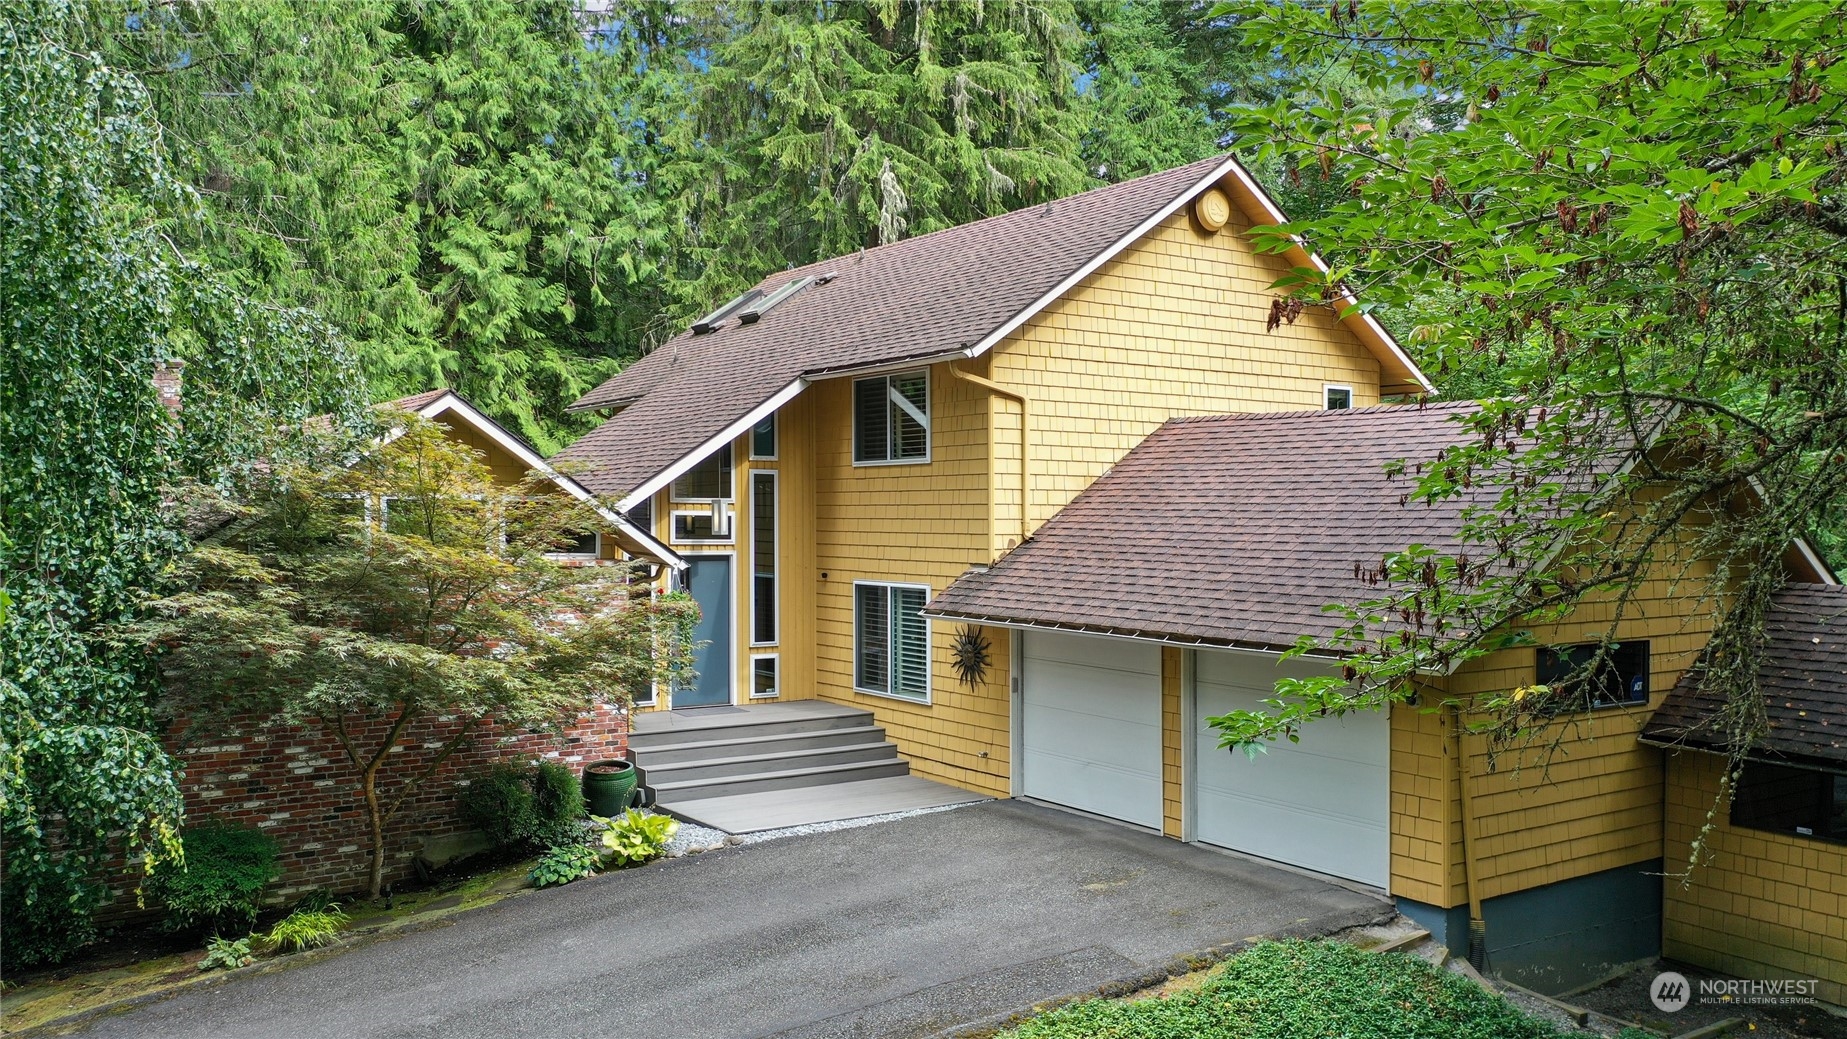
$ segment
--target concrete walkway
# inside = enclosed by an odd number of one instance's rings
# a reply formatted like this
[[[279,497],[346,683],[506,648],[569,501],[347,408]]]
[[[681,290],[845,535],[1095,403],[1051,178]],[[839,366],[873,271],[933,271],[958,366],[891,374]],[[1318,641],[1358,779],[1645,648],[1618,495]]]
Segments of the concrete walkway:
[[[600,1037],[920,1037],[1149,970],[1182,954],[1265,933],[1327,931],[1388,914],[1381,899],[1245,860],[1031,804],[998,801],[860,828],[747,845],[617,872],[459,916],[453,926],[380,943],[291,971],[240,979],[100,1021],[79,1035],[164,1039],[211,1036],[244,1039]]]

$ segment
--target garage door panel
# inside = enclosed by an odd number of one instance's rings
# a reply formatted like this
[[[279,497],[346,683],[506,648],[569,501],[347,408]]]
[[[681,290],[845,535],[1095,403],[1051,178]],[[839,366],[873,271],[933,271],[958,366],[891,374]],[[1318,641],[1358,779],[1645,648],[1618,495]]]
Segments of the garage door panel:
[[[1158,827],[1160,822],[1161,789],[1159,779],[1136,769],[1110,765],[1073,755],[1028,751],[1024,760],[1026,794],[1043,800],[1143,826]]]
[[[1384,887],[1389,869],[1389,726],[1386,714],[1365,712],[1313,721],[1303,728],[1300,743],[1277,742],[1255,757],[1217,747],[1218,731],[1207,726],[1204,719],[1238,710],[1267,710],[1261,701],[1273,694],[1273,681],[1284,676],[1309,677],[1317,667],[1292,660],[1278,667],[1272,659],[1200,652],[1196,668],[1194,734],[1198,837],[1205,842]]]
[[[1035,632],[1026,635],[1022,649],[1022,784],[1025,795],[1146,826],[1159,827],[1162,808],[1159,647]]]
[[[1160,674],[1160,647],[1126,640],[1058,634],[1043,632],[1028,632],[1025,639],[1023,655],[1028,662],[1045,662],[1084,666],[1142,674]]]

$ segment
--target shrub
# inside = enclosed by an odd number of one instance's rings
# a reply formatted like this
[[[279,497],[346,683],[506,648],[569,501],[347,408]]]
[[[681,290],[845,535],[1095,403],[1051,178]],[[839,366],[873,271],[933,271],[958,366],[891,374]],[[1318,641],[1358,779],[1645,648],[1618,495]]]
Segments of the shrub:
[[[231,939],[215,936],[207,943],[205,956],[198,965],[200,971],[232,969],[248,965],[254,961],[250,938]]]
[[[298,908],[276,924],[266,936],[266,940],[276,949],[287,952],[306,950],[332,944],[347,920],[347,915],[336,905],[327,905],[322,908]]]
[[[1196,989],[1161,998],[1130,1001],[1093,1000],[1060,1008],[1035,1018],[1008,1035],[1016,1039],[1084,1039],[1100,1036],[1128,1039],[1292,1039],[1302,1036],[1340,1036],[1344,1039],[1556,1039],[1561,1035],[1552,1025],[1529,1016],[1465,978],[1404,955],[1369,953],[1335,941],[1264,942],[1229,960]]]
[[[539,826],[533,837],[535,843],[546,846],[576,843],[582,838],[581,826],[586,816],[586,807],[579,778],[568,767],[555,762],[543,761],[537,763],[533,777],[535,805]]]
[[[276,841],[257,830],[220,826],[191,829],[183,833],[184,862],[163,861],[157,864],[144,886],[144,895],[165,907],[164,928],[173,931],[247,931],[256,921],[264,889],[279,876]]]
[[[576,837],[577,826],[584,814],[584,804],[577,778],[564,766],[550,761],[533,765],[501,764],[474,778],[458,797],[458,808],[464,822],[485,834],[497,846],[542,846],[567,843]]]
[[[583,844],[569,844],[550,847],[530,872],[529,877],[534,885],[541,888],[566,884],[596,874],[600,861],[600,855],[593,849]]]
[[[661,856],[679,829],[679,822],[667,816],[645,813],[639,809],[629,809],[626,813],[613,819],[596,816],[590,817],[605,828],[602,840],[605,861],[616,866],[638,865]]]

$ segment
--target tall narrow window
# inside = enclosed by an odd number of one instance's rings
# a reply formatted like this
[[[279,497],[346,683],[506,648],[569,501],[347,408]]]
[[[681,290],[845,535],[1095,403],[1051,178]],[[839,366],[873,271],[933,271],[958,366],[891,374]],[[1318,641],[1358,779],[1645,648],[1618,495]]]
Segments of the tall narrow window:
[[[773,413],[752,429],[752,438],[751,455],[753,459],[773,460],[777,458],[777,416]]]
[[[854,462],[859,463],[920,462],[928,460],[930,428],[927,369],[857,380],[854,384]]]
[[[773,472],[751,473],[751,549],[753,582],[752,591],[752,643],[760,645],[776,643],[778,636],[777,546],[777,475]]]
[[[859,583],[855,585],[855,685],[859,690],[928,703],[930,686],[928,624],[920,612],[928,600],[928,589],[921,586]]]

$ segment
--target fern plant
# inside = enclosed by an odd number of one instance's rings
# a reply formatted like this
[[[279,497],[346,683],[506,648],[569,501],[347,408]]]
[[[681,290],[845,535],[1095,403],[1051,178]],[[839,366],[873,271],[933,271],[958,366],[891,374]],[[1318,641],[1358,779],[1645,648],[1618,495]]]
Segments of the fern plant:
[[[600,855],[596,850],[582,844],[554,845],[541,857],[529,874],[529,878],[535,887],[559,886],[594,875],[600,865]]]
[[[603,856],[606,864],[619,867],[642,864],[662,855],[681,825],[669,816],[651,814],[632,808],[621,816],[613,818],[591,816],[593,820],[604,827],[602,842],[605,849]]]

